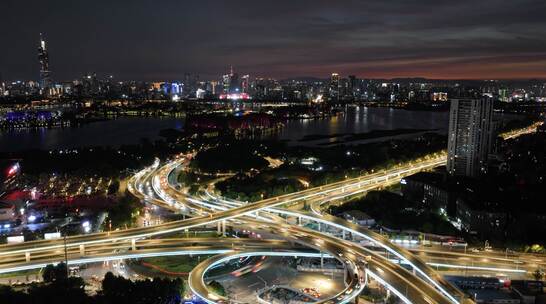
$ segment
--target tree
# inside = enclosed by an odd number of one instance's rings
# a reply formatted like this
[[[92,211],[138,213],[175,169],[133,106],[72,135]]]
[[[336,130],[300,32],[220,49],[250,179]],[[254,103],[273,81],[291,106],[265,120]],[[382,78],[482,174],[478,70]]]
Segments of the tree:
[[[90,298],[86,293],[84,289],[85,284],[81,278],[77,277],[71,277],[61,281],[57,281],[47,284],[35,284],[30,287],[27,292],[30,300],[29,303],[35,304],[64,303],[83,304],[90,303]]]
[[[42,275],[44,282],[49,283],[51,283],[57,281],[63,281],[67,279],[67,268],[65,263],[60,263],[55,266],[51,264],[48,264],[44,269]]]
[[[24,292],[18,291],[13,290],[13,288],[9,286],[5,285],[1,285],[0,288],[0,300],[1,298],[3,303],[12,303],[23,304],[30,303],[28,296]]]
[[[191,166],[197,169],[210,172],[243,172],[252,169],[260,170],[266,168],[269,164],[264,158],[254,153],[254,149],[246,145],[237,144],[239,145],[223,145],[199,152],[194,158],[191,163]]]
[[[108,195],[112,195],[116,193],[119,189],[120,185],[119,180],[114,180],[109,186],[107,191]]]
[[[106,303],[131,303],[148,304],[163,303],[168,304],[173,303],[179,303],[181,298],[180,294],[184,292],[182,282],[179,278],[174,280],[155,278],[152,280],[142,280],[133,282],[120,276],[116,276],[109,272],[105,276],[102,285],[102,291],[99,296]]]
[[[398,303],[398,301],[397,297],[391,294],[387,299],[386,302],[388,304],[394,304]]]
[[[535,280],[538,281],[542,281],[545,275],[544,271],[540,269],[536,269],[532,274]]]
[[[108,300],[112,300],[126,297],[130,295],[132,289],[132,285],[131,281],[127,280],[122,277],[116,276],[111,272],[107,272],[102,282],[102,293]]]
[[[141,210],[142,206],[137,199],[129,194],[124,194],[118,201],[108,212],[108,216],[109,220],[111,220],[113,228],[123,227],[124,225],[130,226],[134,221],[136,214]]]
[[[227,295],[226,294],[225,290],[222,284],[214,280],[208,284],[208,286],[212,291],[218,295],[223,296]]]

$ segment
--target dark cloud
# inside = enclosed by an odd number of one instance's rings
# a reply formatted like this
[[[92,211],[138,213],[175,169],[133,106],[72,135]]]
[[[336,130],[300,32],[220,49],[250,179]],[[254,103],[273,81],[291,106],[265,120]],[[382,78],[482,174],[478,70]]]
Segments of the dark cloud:
[[[364,77],[394,77],[419,76],[445,78],[546,78],[546,2],[542,0],[481,0],[477,1],[411,0],[368,1],[358,0],[285,0],[281,1],[219,0],[186,1],[174,0],[155,1],[125,0],[109,1],[31,0],[27,1],[3,0],[0,22],[2,44],[0,48],[0,71],[5,79],[37,78],[36,46],[39,32],[44,32],[48,39],[52,69],[56,79],[71,79],[89,71],[95,71],[100,74],[113,74],[122,79],[180,79],[185,72],[201,74],[205,78],[217,77],[232,65],[242,72],[258,75],[281,77],[308,75],[323,77],[334,71],[344,74],[352,73]]]

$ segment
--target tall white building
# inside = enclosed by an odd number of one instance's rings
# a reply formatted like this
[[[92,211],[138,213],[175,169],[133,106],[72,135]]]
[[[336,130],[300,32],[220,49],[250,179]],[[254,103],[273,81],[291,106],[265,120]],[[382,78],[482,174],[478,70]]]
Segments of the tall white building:
[[[488,156],[491,150],[493,136],[493,126],[492,122],[493,110],[493,103],[491,99],[487,98],[480,99],[455,99],[451,100],[449,124],[448,153],[447,170],[452,175],[475,177],[486,172]]]

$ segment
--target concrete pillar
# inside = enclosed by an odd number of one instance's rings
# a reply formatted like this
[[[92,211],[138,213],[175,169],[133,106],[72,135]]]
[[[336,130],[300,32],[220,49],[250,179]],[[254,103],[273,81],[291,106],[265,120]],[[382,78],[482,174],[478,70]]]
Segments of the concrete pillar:
[[[302,223],[302,221],[301,217],[298,217],[297,219],[297,223],[300,227]]]
[[[85,256],[85,248],[84,244],[80,244],[79,246],[80,256]]]
[[[217,233],[220,234],[221,234],[221,222],[219,222],[221,221],[217,222]]]
[[[135,239],[131,239],[131,249],[134,251],[136,251],[136,241]]]
[[[345,238],[346,233],[345,230],[342,230],[342,239],[346,239]]]
[[[321,222],[318,222],[318,231],[321,232]]]
[[[226,222],[224,219],[222,222],[222,235],[225,236],[226,236]]]
[[[324,259],[323,252],[321,252],[321,269],[325,268],[324,267]]]
[[[30,262],[30,252],[25,252],[25,258],[26,262]]]

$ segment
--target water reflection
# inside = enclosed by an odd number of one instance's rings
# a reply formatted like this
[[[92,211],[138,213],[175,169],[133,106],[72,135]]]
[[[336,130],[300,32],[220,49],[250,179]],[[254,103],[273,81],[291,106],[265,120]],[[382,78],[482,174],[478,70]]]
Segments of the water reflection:
[[[290,140],[296,141],[307,135],[343,133],[363,133],[375,130],[386,130],[406,128],[419,129],[439,129],[440,132],[447,133],[449,112],[415,111],[410,111],[398,109],[380,108],[366,108],[368,107],[354,108],[349,107],[341,120],[339,117],[332,117],[328,119],[313,120],[307,124],[300,120],[290,121],[280,134],[280,138]]]
[[[64,128],[29,130],[16,130],[0,132],[0,151],[11,151],[33,149],[56,149],[98,145],[108,145],[115,146],[139,143],[141,138],[146,138],[153,140],[159,138],[159,131],[168,128],[182,129],[184,124],[183,119],[175,118],[122,118],[114,120],[91,123],[77,128]],[[279,139],[291,140],[295,142],[307,135],[321,134],[320,135],[348,133],[362,133],[374,130],[380,130],[404,128],[427,129],[439,129],[443,132],[447,132],[448,112],[405,111],[407,110],[381,108],[351,107],[343,114],[326,119],[308,120],[297,120],[289,121],[278,136]],[[329,140],[334,142],[336,137]]]

